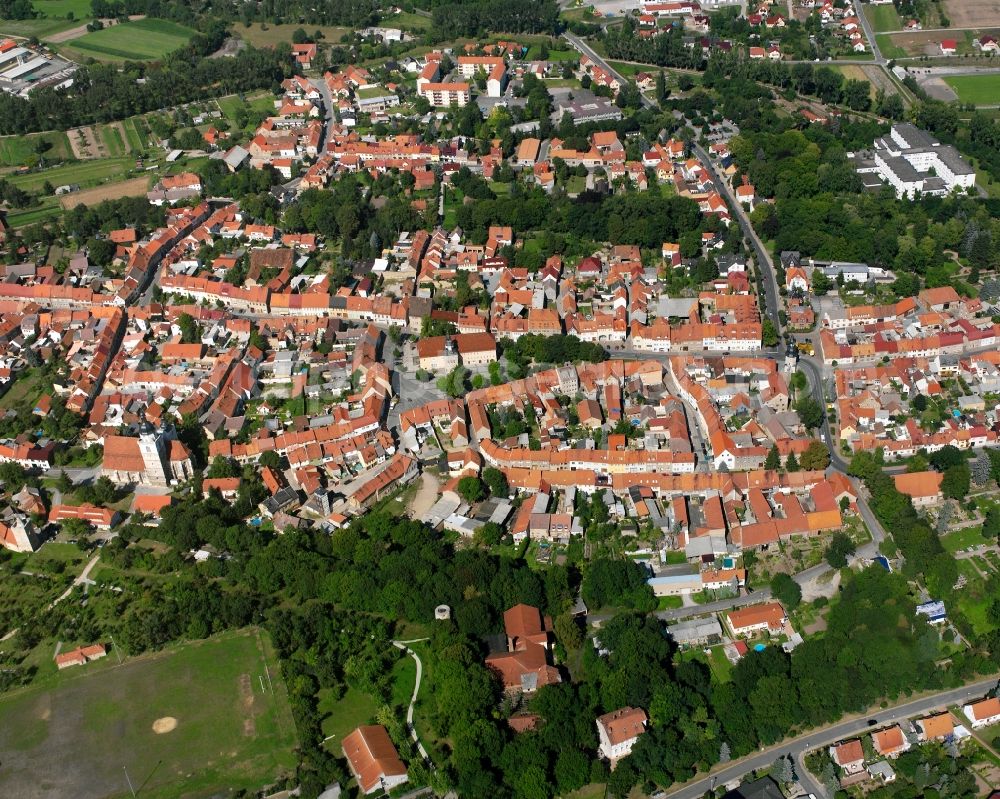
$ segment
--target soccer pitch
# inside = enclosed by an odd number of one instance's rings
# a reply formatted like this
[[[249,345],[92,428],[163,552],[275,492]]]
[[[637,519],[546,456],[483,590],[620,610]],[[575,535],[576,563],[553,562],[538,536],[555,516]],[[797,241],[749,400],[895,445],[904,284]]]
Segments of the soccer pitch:
[[[131,796],[128,779],[141,797],[206,797],[245,788],[257,789],[294,770],[296,737],[287,697],[274,654],[263,632],[244,630],[119,662],[114,651],[101,661],[68,669],[46,684],[0,696],[0,795],[28,799],[68,795],[84,799]]]

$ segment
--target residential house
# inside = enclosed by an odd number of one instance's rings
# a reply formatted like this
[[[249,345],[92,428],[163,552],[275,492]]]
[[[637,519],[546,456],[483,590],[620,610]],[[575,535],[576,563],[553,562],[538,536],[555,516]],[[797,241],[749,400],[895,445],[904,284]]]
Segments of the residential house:
[[[864,771],[864,753],[861,741],[857,739],[853,739],[829,748],[829,752],[835,764],[843,769],[848,776]]]
[[[646,713],[641,709],[625,707],[618,710],[599,716],[596,721],[599,737],[599,748],[601,755],[612,763],[612,767],[620,759],[630,754],[635,743],[645,731],[648,718]]]
[[[992,725],[1000,722],[1000,698],[994,697],[970,704],[963,707],[963,711],[974,729]]]
[[[385,727],[378,725],[359,726],[343,739],[341,748],[348,763],[350,770],[355,777],[363,794],[368,795],[380,791],[388,792],[408,781],[407,771]]]
[[[729,611],[726,615],[726,621],[733,635],[743,637],[749,637],[761,632],[766,632],[770,634],[779,633],[783,630],[788,620],[782,605],[776,601]]]
[[[942,501],[943,497],[941,486],[943,479],[943,474],[935,471],[922,471],[918,472],[898,474],[893,476],[896,489],[900,492],[910,497],[915,507],[924,507],[934,505]]]
[[[920,740],[925,741],[950,738],[954,733],[954,725],[951,716],[947,711],[940,714],[920,719],[916,723]]]

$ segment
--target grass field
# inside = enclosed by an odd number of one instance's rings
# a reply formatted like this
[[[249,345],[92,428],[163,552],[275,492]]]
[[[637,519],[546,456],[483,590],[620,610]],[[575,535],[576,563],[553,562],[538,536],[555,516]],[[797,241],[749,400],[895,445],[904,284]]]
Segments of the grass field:
[[[402,12],[385,19],[383,24],[406,31],[421,33],[427,30],[432,26],[433,22],[431,17],[409,12]]]
[[[905,49],[894,43],[889,34],[876,34],[877,43],[882,56],[890,59],[897,58],[904,58],[908,55]]]
[[[338,43],[343,35],[352,32],[347,28],[332,26],[305,26],[298,24],[284,24],[278,25],[268,24],[264,26],[260,23],[254,23],[249,26],[237,25],[233,27],[233,33],[255,47],[273,47],[283,42],[291,42],[293,32],[300,28],[305,28],[310,36],[318,29],[323,35],[322,43],[331,44]]]
[[[133,117],[126,120],[122,123],[130,149],[134,152],[140,152],[147,149],[148,130],[142,119]]]
[[[324,736],[328,736],[326,746],[329,751],[339,753],[341,740],[358,726],[370,722],[379,708],[370,695],[353,688],[348,688],[341,699],[334,699],[329,689],[321,689],[319,696],[318,710],[323,717],[321,725]]]
[[[1000,105],[1000,74],[982,74],[974,75],[944,77],[943,79],[957,94],[961,102],[979,105]]]
[[[39,18],[23,20],[0,20],[0,34],[27,37],[35,36],[42,39],[68,29],[77,27],[89,18],[89,13],[85,19],[72,21],[64,19],[52,18]]]
[[[72,13],[76,21],[89,20],[92,16],[91,4],[90,0],[33,0],[32,7],[43,16],[52,19],[66,19],[67,15]]]
[[[987,543],[983,537],[981,531],[981,526],[975,526],[951,532],[941,536],[941,542],[945,549],[953,553],[971,547],[975,547]]]
[[[17,166],[26,165],[37,156],[36,145],[39,140],[44,140],[52,146],[41,155],[47,158],[66,158],[70,156],[71,152],[68,139],[64,131],[48,133],[19,136],[0,137],[0,166]]]
[[[87,34],[70,42],[68,49],[77,51],[83,55],[105,60],[132,60],[136,61],[157,59],[185,45],[194,33],[191,29],[166,20],[154,19],[144,19],[117,25]]]
[[[893,5],[880,5],[878,6],[866,5],[864,11],[874,31],[878,33],[889,31],[900,30],[903,26],[898,13]]]
[[[114,159],[99,159],[67,164],[36,172],[17,175],[12,175],[7,178],[10,182],[26,190],[40,189],[46,181],[55,186],[68,184],[93,185],[125,172],[134,164],[134,160],[129,158],[118,158]]]
[[[32,799],[57,795],[83,797],[127,796],[124,768],[145,797],[203,797],[228,794],[241,789],[255,790],[294,769],[295,732],[284,685],[280,679],[277,661],[268,643],[254,631],[241,631],[118,663],[114,652],[101,661],[57,674],[49,683],[0,697],[0,751],[4,752],[0,783],[0,795]],[[157,734],[152,726],[167,719],[177,720],[174,729]],[[265,675],[265,665],[271,677],[270,686]]]

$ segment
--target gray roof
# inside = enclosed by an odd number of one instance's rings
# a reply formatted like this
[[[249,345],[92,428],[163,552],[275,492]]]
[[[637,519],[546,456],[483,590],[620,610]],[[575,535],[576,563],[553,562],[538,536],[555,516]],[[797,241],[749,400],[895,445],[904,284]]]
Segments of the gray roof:
[[[939,143],[933,136],[910,123],[900,123],[893,126],[893,132],[902,137],[909,148],[917,148],[934,146]]]

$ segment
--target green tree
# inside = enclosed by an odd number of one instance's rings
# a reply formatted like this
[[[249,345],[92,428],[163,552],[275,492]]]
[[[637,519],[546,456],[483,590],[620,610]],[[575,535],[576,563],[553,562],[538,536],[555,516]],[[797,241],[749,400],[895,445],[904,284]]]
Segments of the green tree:
[[[764,468],[768,470],[776,470],[780,467],[781,461],[779,452],[776,444],[773,444],[768,453],[764,463]]]
[[[817,439],[813,439],[803,453],[800,461],[803,469],[810,470],[825,470],[830,461],[830,454],[825,444]]]
[[[965,461],[947,468],[944,472],[941,484],[941,490],[944,496],[952,499],[961,500],[965,498],[969,492],[971,476],[969,466]]]
[[[201,337],[201,333],[198,325],[192,316],[185,312],[177,318],[176,323],[181,333],[181,341],[184,343],[197,343]]]
[[[985,515],[982,530],[982,535],[988,539],[996,539],[1000,538],[1000,509],[994,506],[989,508]]]
[[[815,400],[811,397],[806,396],[800,399],[795,403],[794,408],[807,429],[812,430],[818,428],[823,420],[824,412],[822,406]]]
[[[855,552],[855,546],[850,537],[845,533],[836,531],[833,535],[825,552],[825,557],[830,566],[837,568],[842,568],[846,566],[848,557]]]
[[[789,472],[798,472],[801,468],[794,452],[790,452],[786,459],[785,469]]]
[[[478,477],[472,476],[467,476],[460,479],[457,485],[457,490],[459,494],[463,499],[471,504],[480,500],[483,496],[483,483]]]
[[[945,471],[949,468],[960,464],[965,463],[965,457],[961,451],[953,445],[948,444],[936,451],[929,456],[929,464],[939,471]]]
[[[773,596],[788,610],[793,610],[801,603],[802,597],[801,587],[790,575],[783,573],[777,573],[772,578],[770,582],[770,586]]]
[[[765,318],[762,325],[762,345],[765,347],[772,347],[777,345],[779,340],[778,332],[770,318]]]
[[[482,479],[489,489],[491,496],[501,498],[505,498],[509,496],[509,484],[503,472],[493,467],[486,467],[482,473]]]

